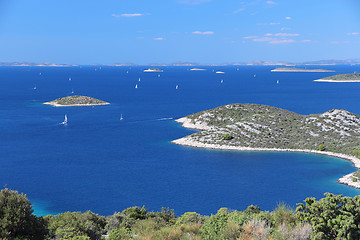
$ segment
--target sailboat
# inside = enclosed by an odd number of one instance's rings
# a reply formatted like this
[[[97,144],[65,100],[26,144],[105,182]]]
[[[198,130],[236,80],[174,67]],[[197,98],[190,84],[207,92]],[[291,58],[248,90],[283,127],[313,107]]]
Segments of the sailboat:
[[[256,76],[256,74],[254,74],[254,79]]]
[[[277,84],[279,84],[279,80],[277,80]]]
[[[221,83],[223,83],[223,80],[221,80]]]
[[[176,85],[176,89],[178,89],[178,85]]]
[[[60,124],[67,125],[68,121],[66,113],[64,119],[64,121]]]
[[[74,94],[74,90],[72,88],[71,94]]]
[[[135,89],[139,88],[138,87],[137,83],[135,86]]]
[[[158,77],[160,77],[160,74],[158,74]]]
[[[71,81],[71,77],[69,77],[69,81]]]
[[[37,90],[36,84],[33,88],[33,90]]]
[[[123,116],[121,112],[120,120],[123,120]]]
[[[140,76],[138,81],[140,82],[141,81]]]

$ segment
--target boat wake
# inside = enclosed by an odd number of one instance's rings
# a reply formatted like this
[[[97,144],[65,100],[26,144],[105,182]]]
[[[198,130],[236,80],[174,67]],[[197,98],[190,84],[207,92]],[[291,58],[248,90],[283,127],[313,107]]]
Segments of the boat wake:
[[[170,117],[167,117],[169,118],[164,118],[154,119],[157,121],[172,120],[174,118]]]

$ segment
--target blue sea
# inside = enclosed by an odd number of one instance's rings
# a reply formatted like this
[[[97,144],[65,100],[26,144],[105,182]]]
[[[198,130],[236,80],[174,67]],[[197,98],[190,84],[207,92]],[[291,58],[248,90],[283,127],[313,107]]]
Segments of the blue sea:
[[[271,72],[272,66],[204,66],[205,71],[189,71],[190,67],[162,67],[163,73],[144,73],[145,66],[118,67],[102,66],[78,66],[74,67],[0,67],[0,185],[28,194],[37,215],[55,214],[67,211],[92,211],[105,216],[132,206],[144,206],[151,211],[159,211],[163,206],[175,210],[175,214],[180,215],[188,211],[194,211],[206,215],[214,213],[221,207],[242,210],[253,203],[264,210],[273,210],[281,201],[294,208],[307,197],[322,198],[325,192],[354,196],[360,194],[360,190],[336,183],[338,178],[356,170],[352,163],[337,158],[306,153],[268,152],[245,152],[199,149],[175,145],[169,141],[191,134],[194,130],[182,128],[174,119],[222,105],[233,103],[253,103],[270,105],[303,114],[321,113],[334,108],[345,109],[360,115],[360,83],[321,83],[312,81],[335,73],[289,73]],[[72,94],[91,96],[110,102],[108,106],[86,107],[52,107],[41,103]],[[360,72],[360,65],[322,66],[340,73]],[[68,125],[61,125],[65,114],[68,118]],[[297,66],[311,68],[319,68],[319,66]],[[215,74],[221,70],[226,74]]]

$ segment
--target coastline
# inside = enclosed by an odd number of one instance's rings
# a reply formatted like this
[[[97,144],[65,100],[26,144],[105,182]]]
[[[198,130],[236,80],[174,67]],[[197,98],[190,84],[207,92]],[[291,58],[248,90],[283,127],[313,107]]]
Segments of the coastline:
[[[337,83],[342,82],[346,83],[355,82],[360,82],[360,80],[340,80],[324,79],[317,79],[319,80],[314,80],[314,82],[335,82]]]
[[[42,104],[49,105],[56,107],[70,107],[85,106],[95,106],[104,105],[108,105],[111,103],[107,103],[91,104],[77,104],[63,105],[51,102],[46,102]]]
[[[274,69],[270,71],[273,72],[334,72],[336,71],[328,70],[278,70]]]
[[[325,155],[339,158],[350,161],[356,168],[360,169],[360,160],[354,156],[352,156],[340,153],[336,153],[327,151],[322,151],[306,149],[291,149],[269,148],[258,148],[235,146],[230,146],[215,144],[207,143],[203,143],[191,140],[187,136],[170,142],[174,144],[192,147],[201,148],[223,150],[246,151],[263,151],[274,152],[272,151],[281,152],[296,152],[311,153]],[[208,130],[212,128],[204,124],[192,123],[190,118],[184,117],[176,120],[175,121],[182,124],[182,127],[199,130]],[[352,181],[353,177],[353,172],[338,179],[338,183],[346,185],[360,189],[360,181],[354,182]]]

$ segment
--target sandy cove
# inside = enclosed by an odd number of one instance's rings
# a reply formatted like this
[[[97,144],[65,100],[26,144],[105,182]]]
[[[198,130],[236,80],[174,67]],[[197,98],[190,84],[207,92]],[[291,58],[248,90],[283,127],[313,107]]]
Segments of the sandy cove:
[[[180,145],[201,148],[213,149],[224,150],[249,151],[266,151],[289,152],[301,152],[319,154],[335,157],[347,160],[353,163],[356,168],[360,168],[360,159],[356,158],[356,157],[344,154],[325,151],[321,151],[305,149],[290,149],[268,148],[256,148],[236,146],[230,146],[215,144],[204,143],[198,142],[188,139],[188,137],[185,137],[171,141],[172,143]],[[200,130],[207,130],[212,128],[204,124],[192,123],[190,118],[183,117],[174,121],[181,123],[183,127],[188,128]],[[343,184],[360,189],[360,181],[355,182],[351,181],[353,180],[352,173],[349,174],[342,177],[337,181],[342,184]]]

